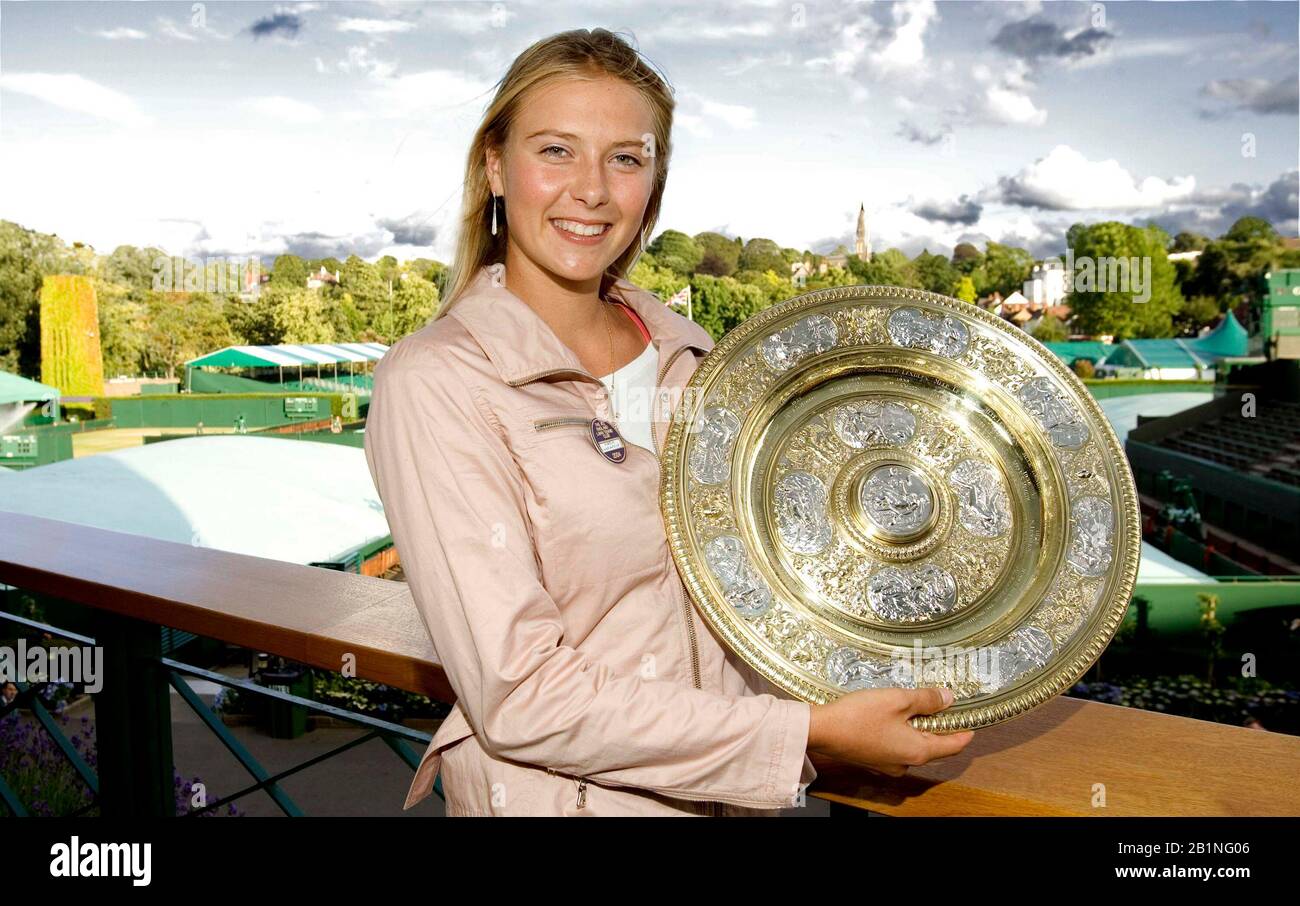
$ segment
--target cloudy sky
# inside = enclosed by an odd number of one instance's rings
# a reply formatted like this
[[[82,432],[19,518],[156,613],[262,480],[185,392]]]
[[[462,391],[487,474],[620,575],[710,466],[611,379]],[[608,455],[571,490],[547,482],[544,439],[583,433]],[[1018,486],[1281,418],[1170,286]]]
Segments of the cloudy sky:
[[[1295,2],[782,2],[336,2],[300,3],[0,2],[0,217],[108,252],[119,244],[154,245],[184,255],[277,254],[450,257],[467,143],[496,83],[514,56],[538,38],[569,28],[602,26],[627,33],[672,83],[678,103],[674,154],[660,229],[714,230],[822,252],[850,243],[860,201],[868,210],[874,247],[947,252],[960,240],[1011,242],[1041,255],[1063,253],[1064,232],[1073,222],[1115,219],[1218,234],[1241,214],[1263,215],[1289,236],[1297,233],[1299,21]]]

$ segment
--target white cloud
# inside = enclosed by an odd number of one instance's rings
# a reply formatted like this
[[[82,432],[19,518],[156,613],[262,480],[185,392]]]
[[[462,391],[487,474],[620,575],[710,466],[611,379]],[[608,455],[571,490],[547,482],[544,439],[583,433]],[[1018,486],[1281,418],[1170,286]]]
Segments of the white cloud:
[[[728,104],[712,100],[694,92],[686,91],[681,93],[682,106],[675,112],[675,120],[699,136],[707,137],[713,134],[710,125],[720,123],[732,129],[751,129],[757,124],[755,109],[749,106]]]
[[[465,115],[471,102],[478,102],[472,113],[477,115],[490,85],[467,73],[451,70],[434,69],[384,79],[368,93],[367,108],[379,116],[389,118],[409,117],[437,112]]]
[[[931,22],[938,21],[938,13],[933,0],[909,0],[909,2],[897,2],[890,8],[897,28],[891,40],[875,57],[875,62],[884,70],[910,69],[925,61],[924,34]]]
[[[968,122],[1002,125],[1039,126],[1046,122],[1047,112],[1036,105],[1028,92],[1033,87],[1028,78],[1028,65],[1022,60],[1008,58],[1000,64],[996,72],[984,63],[977,62],[971,66],[971,79],[977,86],[974,92],[959,104],[960,118]]]
[[[314,105],[284,96],[268,96],[248,99],[242,103],[250,112],[281,122],[300,125],[318,122],[324,118],[322,112]]]
[[[1046,112],[1036,107],[1033,102],[1027,95],[1005,88],[991,86],[985,91],[983,110],[988,119],[1000,124],[1017,125],[1042,125],[1046,120]]]
[[[716,15],[705,18],[678,16],[653,28],[638,30],[638,37],[644,42],[651,42],[664,44],[707,41],[719,42],[734,41],[749,38],[769,38],[776,32],[775,23],[769,19],[755,17],[733,22],[716,22]]]
[[[345,73],[363,73],[375,79],[388,79],[395,73],[397,66],[396,62],[379,59],[372,54],[370,46],[354,46],[348,48],[346,59],[341,61],[336,65],[339,71]],[[320,69],[320,63],[317,71],[325,71]]]
[[[1019,205],[1072,210],[1101,209],[1119,210],[1160,206],[1190,196],[1195,188],[1195,179],[1191,175],[1166,179],[1150,176],[1139,181],[1113,158],[1100,161],[1089,161],[1081,153],[1066,145],[1055,146],[1049,154],[1023,169],[1015,176],[1001,179],[995,193],[1004,201]]]
[[[166,37],[189,42],[194,42],[198,40],[192,30],[187,30],[178,25],[170,19],[165,17],[159,17],[156,22],[156,28],[159,35]]]
[[[119,27],[117,28],[100,30],[95,33],[99,36],[109,40],[120,40],[125,39],[140,40],[145,39],[149,36],[144,32],[137,29],[126,27]]]
[[[839,24],[834,33],[836,37],[829,55],[808,59],[805,64],[812,68],[829,67],[839,75],[851,75],[863,70],[871,76],[913,72],[925,64],[925,32],[931,23],[939,20],[934,0],[901,0],[890,7],[895,28],[891,32],[870,16],[868,7],[850,7],[848,13],[850,20]]]
[[[503,3],[476,3],[464,7],[438,8],[438,4],[424,11],[436,28],[445,27],[462,34],[478,34],[494,28],[499,29],[503,28],[518,14],[515,10]]]
[[[336,21],[336,30],[343,32],[357,32],[374,35],[378,35],[404,32],[412,30],[415,26],[413,22],[392,19],[352,18],[341,18]]]
[[[0,76],[0,88],[33,97],[60,108],[121,124],[137,127],[149,125],[153,120],[140,110],[133,99],[122,93],[75,74],[29,73],[11,73]]]

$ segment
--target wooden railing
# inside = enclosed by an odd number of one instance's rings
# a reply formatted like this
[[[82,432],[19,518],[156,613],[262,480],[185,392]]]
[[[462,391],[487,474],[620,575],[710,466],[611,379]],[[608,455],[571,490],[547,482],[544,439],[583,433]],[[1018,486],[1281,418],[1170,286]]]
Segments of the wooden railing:
[[[819,775],[808,794],[832,802],[834,812],[865,810],[892,815],[1300,815],[1300,738],[1060,697],[1020,717],[980,731],[962,754],[911,769],[908,776],[895,778],[814,756]],[[450,702],[455,698],[404,583],[200,548],[0,511],[0,582],[124,616],[211,637],[329,670],[339,670],[351,654],[360,677]]]

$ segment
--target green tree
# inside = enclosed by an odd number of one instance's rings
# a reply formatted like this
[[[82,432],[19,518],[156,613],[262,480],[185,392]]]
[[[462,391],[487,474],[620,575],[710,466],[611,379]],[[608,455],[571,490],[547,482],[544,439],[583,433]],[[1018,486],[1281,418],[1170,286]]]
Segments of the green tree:
[[[760,274],[768,270],[780,273],[789,271],[780,247],[773,241],[769,239],[756,238],[748,241],[740,253],[737,265],[738,271],[753,271]]]
[[[741,243],[736,239],[729,239],[721,233],[696,233],[695,242],[703,253],[703,259],[694,272],[700,274],[710,274],[715,277],[731,277],[740,265]]]
[[[223,314],[233,339],[232,344],[251,345],[272,345],[281,342],[281,336],[275,322],[274,308],[275,290],[272,284],[266,284],[256,302],[246,302],[239,300],[230,302],[223,307]]]
[[[98,275],[95,279],[102,358],[105,378],[141,375],[148,328],[148,291],[141,294],[141,302],[122,284],[109,281]]]
[[[1174,318],[1173,324],[1174,334],[1180,336],[1195,335],[1203,327],[1215,322],[1223,312],[1217,299],[1210,296],[1194,296],[1184,300],[1184,304]]]
[[[43,276],[38,259],[40,245],[52,246],[53,237],[42,237],[8,221],[0,221],[0,370],[24,375],[36,379],[40,369],[39,320],[39,299]]]
[[[1074,253],[1073,289],[1069,299],[1076,328],[1086,334],[1112,334],[1118,339],[1141,337],[1169,337],[1173,330],[1173,317],[1182,307],[1183,299],[1174,281],[1174,268],[1167,258],[1168,235],[1154,223],[1145,228],[1109,221],[1092,225],[1074,224],[1067,233],[1067,243]],[[1141,286],[1149,275],[1150,286]],[[1129,276],[1125,281],[1125,266]]]
[[[290,254],[284,254],[276,257],[272,267],[270,283],[281,286],[305,287],[306,282],[311,269],[306,261],[296,255]]]
[[[973,270],[983,263],[984,256],[975,245],[967,242],[962,242],[955,246],[951,261],[952,266],[963,275],[970,276]]]
[[[264,292],[263,296],[268,296],[275,328],[278,335],[277,343],[329,343],[335,340],[334,326],[328,315],[324,298],[317,292],[301,287],[276,287]]]
[[[704,257],[704,250],[689,235],[675,230],[666,230],[658,235],[648,247],[648,251],[653,254],[659,266],[670,270],[683,277],[687,277],[694,273]]]
[[[993,242],[988,242],[983,268],[987,277],[989,291],[999,291],[1004,297],[1022,289],[1032,270],[1034,260],[1030,253],[1024,249]]]
[[[890,249],[873,255],[870,261],[862,261],[856,254],[848,257],[848,268],[860,284],[881,285],[920,289],[922,285],[913,263],[899,249]]]
[[[962,275],[949,261],[945,256],[930,254],[926,248],[911,262],[922,287],[928,291],[948,296],[952,295],[957,287]]]
[[[1182,231],[1175,235],[1169,250],[1170,253],[1204,250],[1210,241],[1208,237],[1201,234],[1189,231]]]
[[[978,297],[977,296],[973,280],[968,276],[962,276],[955,294],[956,298],[960,299],[969,303],[974,303]]]
[[[233,343],[233,337],[219,303],[206,293],[174,293],[151,292],[146,307],[147,326],[141,358],[142,370],[151,373],[161,373],[173,378],[184,362]]]
[[[731,277],[717,277],[697,274],[692,280],[692,303],[694,320],[710,334],[715,341],[720,340],[727,332],[767,306],[767,298],[760,287],[743,283]]]
[[[1044,314],[1034,328],[1032,335],[1042,343],[1068,340],[1068,332],[1063,321],[1054,315]]]
[[[384,338],[383,342],[390,344],[396,340],[420,328],[431,319],[438,307],[438,291],[431,282],[409,274],[405,280],[398,280],[394,288],[391,310],[382,313],[374,329]]]
[[[629,279],[633,284],[656,294],[664,301],[687,285],[688,279],[667,268],[658,266],[655,258],[647,252],[639,258],[629,274]]]

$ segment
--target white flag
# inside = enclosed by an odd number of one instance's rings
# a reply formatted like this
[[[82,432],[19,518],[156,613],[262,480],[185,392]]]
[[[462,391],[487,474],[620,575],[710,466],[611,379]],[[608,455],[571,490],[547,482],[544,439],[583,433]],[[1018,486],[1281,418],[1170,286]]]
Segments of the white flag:
[[[670,298],[667,303],[670,306],[688,306],[691,300],[691,287],[689,284]]]

